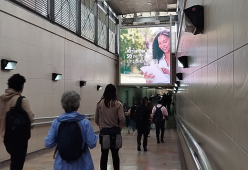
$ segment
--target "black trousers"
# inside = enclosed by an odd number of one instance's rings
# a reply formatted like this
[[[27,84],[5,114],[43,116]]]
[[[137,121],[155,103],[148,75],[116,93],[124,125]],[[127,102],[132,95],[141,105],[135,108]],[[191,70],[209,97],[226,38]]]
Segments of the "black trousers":
[[[142,128],[138,128],[137,142],[138,146],[141,146],[141,141],[142,135],[143,133],[143,148],[146,148],[147,146],[148,131],[148,128],[146,127]]]
[[[113,163],[114,170],[119,170],[120,168],[120,162],[119,155],[118,153],[119,149],[101,149],[102,155],[101,153],[100,169],[103,170],[107,170],[108,155],[109,151],[110,150],[111,150]]]
[[[129,126],[130,120],[129,116],[125,116],[125,124],[128,129]]]
[[[25,142],[20,142],[12,144],[8,143],[5,143],[5,146],[7,151],[11,156],[10,160],[11,158],[10,170],[21,170],[23,169],[24,161],[25,163],[26,152],[27,154],[28,141]]]
[[[157,141],[160,141],[160,138],[162,142],[163,141],[164,135],[164,131],[165,127],[164,129],[165,123],[165,119],[164,119],[161,121],[155,122],[156,128],[156,133]],[[159,139],[160,131],[161,129],[161,136]]]
[[[168,114],[170,114],[170,107],[171,103],[168,103],[166,104],[167,108]]]

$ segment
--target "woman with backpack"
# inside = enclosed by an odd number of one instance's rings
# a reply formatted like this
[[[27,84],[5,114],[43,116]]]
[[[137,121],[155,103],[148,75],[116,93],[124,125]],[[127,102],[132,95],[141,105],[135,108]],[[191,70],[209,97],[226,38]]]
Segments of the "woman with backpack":
[[[101,99],[97,104],[95,114],[95,121],[98,126],[99,126],[100,130],[100,136],[101,152],[100,169],[103,170],[107,170],[108,155],[109,151],[110,150],[111,150],[114,170],[119,170],[120,168],[119,149],[121,146],[120,141],[121,143],[121,131],[124,125],[125,118],[122,104],[117,100],[116,89],[114,85],[112,84],[108,84],[105,89],[105,90]],[[111,135],[111,139],[110,141],[110,137]]]
[[[89,120],[85,118],[85,115],[79,114],[77,111],[80,105],[80,98],[79,94],[74,91],[68,91],[63,94],[61,99],[61,103],[65,113],[61,114],[58,118],[53,121],[50,129],[48,134],[45,139],[45,148],[52,148],[57,145],[57,147],[55,151],[54,156],[56,155],[54,166],[54,170],[94,170],[94,166],[92,158],[89,149],[93,149],[96,145],[97,140],[97,136],[94,131]]]

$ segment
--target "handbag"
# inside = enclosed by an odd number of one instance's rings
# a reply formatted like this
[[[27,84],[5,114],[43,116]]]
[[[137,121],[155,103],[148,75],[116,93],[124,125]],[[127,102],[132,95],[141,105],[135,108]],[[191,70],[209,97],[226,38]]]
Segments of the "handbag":
[[[119,127],[114,127],[112,128],[102,128],[100,131],[100,142],[102,149],[118,149],[122,147],[122,138]]]
[[[99,116],[100,120],[100,133],[99,138],[100,138],[99,142],[101,145],[102,149],[118,149],[122,147],[122,138],[120,128],[118,127],[104,128],[101,126],[102,122],[101,115],[102,117],[101,111],[101,107],[98,107]]]

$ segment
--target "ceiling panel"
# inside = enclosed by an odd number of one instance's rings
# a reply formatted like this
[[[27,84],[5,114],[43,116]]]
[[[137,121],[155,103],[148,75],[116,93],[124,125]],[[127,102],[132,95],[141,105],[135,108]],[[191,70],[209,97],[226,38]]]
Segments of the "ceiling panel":
[[[177,0],[105,0],[112,9],[117,15],[123,15],[135,13],[144,12],[166,12],[167,10],[167,5],[174,4],[178,3],[177,2]],[[171,13],[173,9],[170,9],[170,11]],[[103,0],[99,0],[97,1],[101,1]],[[176,13],[176,9],[174,9],[175,11]]]

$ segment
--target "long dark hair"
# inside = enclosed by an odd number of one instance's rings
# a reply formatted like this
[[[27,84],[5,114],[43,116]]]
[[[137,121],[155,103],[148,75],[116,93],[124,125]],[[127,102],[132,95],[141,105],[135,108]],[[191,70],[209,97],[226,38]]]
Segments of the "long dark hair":
[[[157,59],[158,61],[159,63],[159,61],[162,57],[164,53],[159,47],[158,41],[158,37],[161,35],[164,35],[168,37],[169,39],[170,37],[170,32],[169,32],[166,30],[159,32],[154,39],[153,44],[153,59]]]
[[[114,106],[115,104],[116,99],[117,101],[116,88],[113,84],[108,84],[106,87],[104,92],[103,95],[102,99],[104,99],[104,103],[107,108],[111,107],[109,106]]]

